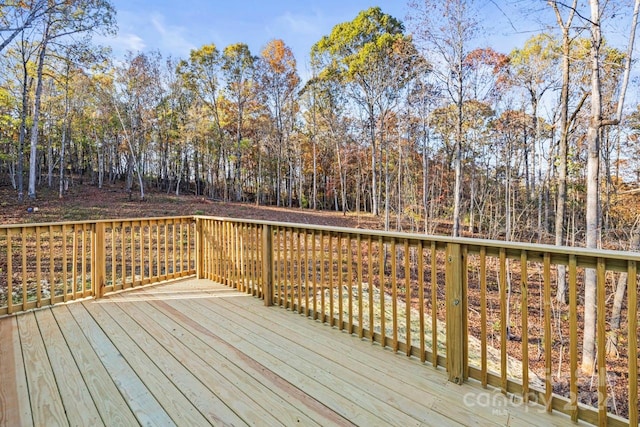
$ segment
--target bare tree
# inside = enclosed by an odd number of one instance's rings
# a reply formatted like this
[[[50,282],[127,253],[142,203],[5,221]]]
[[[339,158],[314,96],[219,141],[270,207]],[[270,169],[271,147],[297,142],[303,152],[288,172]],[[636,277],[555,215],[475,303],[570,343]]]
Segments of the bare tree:
[[[76,0],[61,2],[57,7],[48,9],[42,21],[41,43],[39,48],[37,64],[37,79],[32,118],[32,125],[30,145],[30,161],[28,194],[30,198],[35,199],[36,191],[37,148],[39,133],[39,126],[41,99],[43,84],[43,73],[48,47],[56,40],[64,41],[65,39],[71,41],[75,35],[86,34],[101,30],[110,31],[114,25],[114,8],[108,0]]]
[[[460,232],[460,226],[462,191],[463,125],[464,120],[463,107],[467,94],[465,87],[468,71],[465,65],[465,59],[470,51],[470,43],[474,38],[480,27],[473,10],[473,0],[413,0],[409,4],[415,14],[409,17],[418,39],[422,41],[432,54],[426,57],[431,57],[435,65],[434,72],[444,86],[444,92],[448,94],[457,109],[456,122],[456,133],[454,163],[455,172],[453,221],[452,234],[455,238]],[[441,64],[442,68],[439,72],[437,65]]]
[[[602,35],[601,33],[602,11],[598,0],[590,0],[590,18],[589,22],[591,35],[590,61],[591,65],[591,114],[587,136],[588,149],[587,166],[586,232],[586,248],[597,248],[600,244],[600,232],[601,222],[600,217],[599,176],[601,147],[600,142],[601,129],[605,126],[616,125],[620,123],[628,83],[637,23],[640,0],[635,0],[626,58],[625,57],[624,75],[619,94],[616,116],[607,120],[603,119],[603,111],[601,87],[601,71],[602,67],[601,58]],[[597,317],[596,302],[597,284],[596,271],[592,269],[585,269],[585,291],[584,336],[581,368],[584,373],[591,373],[595,370],[596,342],[596,323]]]

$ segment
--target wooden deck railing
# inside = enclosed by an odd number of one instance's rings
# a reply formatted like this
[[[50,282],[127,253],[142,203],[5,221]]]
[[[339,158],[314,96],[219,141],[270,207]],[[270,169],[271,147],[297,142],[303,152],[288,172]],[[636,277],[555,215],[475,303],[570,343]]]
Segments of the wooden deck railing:
[[[145,219],[0,226],[0,315],[9,314],[34,308],[91,296],[98,297],[109,292],[195,274],[195,220],[191,217],[153,218]]]
[[[500,388],[511,401],[537,410],[558,411],[593,424],[638,425],[638,254],[470,239],[464,239],[199,216],[187,217],[9,226],[0,226],[0,315],[91,296],[98,297],[113,291],[191,275],[220,282],[264,299],[266,305],[277,305],[433,365],[446,368],[450,381],[460,383],[470,378]],[[592,375],[581,374],[578,367],[582,344],[584,273],[587,268],[596,269],[598,282],[597,315],[597,371]],[[556,302],[558,265],[565,265],[568,287],[568,304]],[[626,283],[619,325],[611,323],[617,282]],[[487,396],[465,396],[465,405],[493,405]]]
[[[470,239],[463,239],[269,222],[197,217],[202,256],[199,260],[198,276],[220,282],[265,299],[265,304],[280,306],[437,366],[446,367],[450,381],[461,383],[469,377],[499,388],[515,402],[548,411],[558,411],[593,424],[638,425],[638,331],[637,270],[640,254]],[[597,371],[592,375],[581,374],[578,365],[582,347],[584,272],[588,267],[597,270]],[[619,329],[613,328],[610,322],[617,282],[621,272],[628,276]],[[558,265],[566,266],[569,304],[556,301]],[[469,404],[492,404],[485,395],[464,399]],[[610,347],[615,334],[618,347]]]

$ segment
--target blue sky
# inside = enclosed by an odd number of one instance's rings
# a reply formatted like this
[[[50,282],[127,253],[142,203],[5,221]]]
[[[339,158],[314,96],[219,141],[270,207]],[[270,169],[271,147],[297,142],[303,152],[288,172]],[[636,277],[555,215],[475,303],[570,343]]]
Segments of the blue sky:
[[[117,12],[119,31],[115,39],[100,38],[98,42],[111,46],[115,57],[122,57],[127,50],[136,51],[158,50],[165,56],[171,55],[176,58],[186,58],[190,50],[212,42],[221,50],[227,45],[239,42],[247,43],[253,53],[257,55],[267,42],[276,38],[284,40],[293,50],[300,68],[304,68],[311,46],[324,35],[329,33],[335,24],[354,19],[359,11],[379,4],[375,1],[359,0],[281,0],[277,1],[253,0],[185,0],[181,1],[153,0],[112,0]],[[380,1],[382,10],[404,21],[407,9],[405,1]]]
[[[279,38],[292,48],[298,62],[298,67],[303,79],[307,73],[310,47],[324,35],[329,34],[334,25],[351,20],[362,10],[372,6],[380,6],[384,12],[404,21],[408,11],[406,0],[237,0],[187,0],[179,1],[157,0],[112,0],[117,12],[119,31],[116,38],[98,38],[99,43],[112,46],[114,58],[121,58],[129,50],[133,52],[159,50],[165,57],[170,55],[175,58],[187,58],[190,50],[212,42],[221,50],[227,45],[238,42],[247,43],[256,56],[268,41]],[[511,28],[507,25],[507,31],[488,29],[491,38],[480,45],[498,45],[506,53],[516,46],[515,42],[526,39],[526,34],[515,37]],[[513,10],[498,11],[493,2],[487,2],[480,12],[494,18],[489,23],[495,23],[495,18],[504,12],[512,14]]]

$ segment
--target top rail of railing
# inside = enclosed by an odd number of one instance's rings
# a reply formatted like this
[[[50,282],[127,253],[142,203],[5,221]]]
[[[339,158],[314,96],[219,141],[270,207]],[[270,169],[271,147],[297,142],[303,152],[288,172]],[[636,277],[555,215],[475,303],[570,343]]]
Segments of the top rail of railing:
[[[627,271],[627,261],[640,262],[640,252],[585,248],[544,244],[484,239],[433,235],[354,228],[262,220],[242,219],[227,217],[205,216],[195,216],[195,218],[218,221],[226,221],[245,224],[264,225],[281,228],[292,229],[303,229],[311,231],[357,236],[369,236],[383,239],[383,241],[399,240],[436,242],[438,248],[442,248],[451,243],[465,245],[470,253],[479,253],[481,248],[487,249],[487,255],[498,255],[501,249],[505,249],[507,258],[520,259],[522,252],[526,251],[529,260],[542,260],[545,254],[551,255],[551,264],[557,264],[568,265],[570,256],[576,256],[578,267],[597,268],[597,259],[607,259],[607,269],[614,271]]]

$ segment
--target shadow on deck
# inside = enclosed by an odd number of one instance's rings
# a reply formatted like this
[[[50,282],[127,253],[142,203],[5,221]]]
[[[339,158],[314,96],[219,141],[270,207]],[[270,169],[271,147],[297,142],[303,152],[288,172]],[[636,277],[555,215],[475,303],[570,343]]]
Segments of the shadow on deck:
[[[421,365],[418,359],[398,355],[387,349],[276,307],[265,307],[260,300],[207,280],[186,280],[115,294],[102,299],[59,305],[0,319],[0,425],[253,425],[484,425],[572,425],[570,419],[561,414],[547,415],[542,407],[522,404],[472,381],[461,386],[448,382],[444,371]]]

